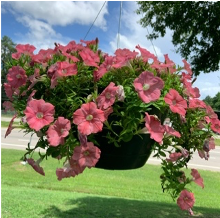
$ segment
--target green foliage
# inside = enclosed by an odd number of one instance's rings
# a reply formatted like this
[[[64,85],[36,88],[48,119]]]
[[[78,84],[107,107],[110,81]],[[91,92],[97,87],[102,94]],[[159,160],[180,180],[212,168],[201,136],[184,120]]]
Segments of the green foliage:
[[[7,36],[3,36],[3,38],[1,40],[1,67],[2,67],[1,69],[4,73],[7,69],[6,66],[8,61],[9,63],[12,59],[11,54],[15,52],[16,52],[15,46],[17,45]]]
[[[7,36],[3,36],[3,38],[1,40],[1,95],[1,105],[4,101],[8,100],[7,95],[6,97],[5,91],[3,85],[6,81],[6,77],[9,63],[12,61],[12,56],[11,58],[12,53],[16,52],[15,46],[17,45]]]
[[[160,36],[164,36],[168,28],[172,30],[172,41],[175,47],[177,45],[177,51],[185,58],[190,61],[194,74],[199,75],[201,71],[206,73],[219,70],[220,52],[219,48],[220,40],[220,19],[219,15],[220,11],[220,1],[211,2],[213,1],[147,1],[138,1],[139,7],[136,13],[144,15],[140,22],[143,27],[151,26],[153,32],[147,35],[148,39],[155,39]]]
[[[220,92],[218,92],[213,98],[208,95],[205,99],[203,99],[204,102],[209,105],[215,110],[220,112]]]

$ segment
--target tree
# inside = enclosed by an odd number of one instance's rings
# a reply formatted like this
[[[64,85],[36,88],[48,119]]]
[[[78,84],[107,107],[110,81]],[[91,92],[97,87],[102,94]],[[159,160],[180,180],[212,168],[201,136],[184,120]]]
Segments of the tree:
[[[8,71],[7,67],[7,63],[11,61],[12,59],[11,54],[12,56],[12,53],[16,52],[15,46],[17,45],[7,36],[4,36],[1,40],[1,95],[2,93],[1,103],[3,103],[6,99],[7,101],[7,97],[5,93],[3,85],[6,80],[7,73]]]
[[[220,92],[219,92],[212,98],[209,96],[205,96],[207,97],[203,100],[206,104],[210,105],[213,109],[220,112]]]
[[[212,99],[209,95],[205,97],[206,98],[202,100],[207,104],[211,106],[213,105]]]
[[[12,53],[16,52],[15,46],[17,45],[7,36],[3,36],[3,38],[1,40],[1,79],[5,80],[7,73],[7,68],[6,64],[12,60],[12,56],[11,58]]]
[[[143,27],[151,26],[153,32],[147,35],[147,39],[155,39],[160,36],[164,36],[168,28],[173,31],[172,39],[172,43],[177,47],[177,51],[186,59],[190,62],[195,75],[199,75],[201,71],[208,73],[212,71],[216,71],[220,69],[220,48],[219,50],[220,42],[220,1],[211,2],[213,1],[162,1],[138,1],[139,8],[136,12],[143,15],[143,18],[139,21]]]

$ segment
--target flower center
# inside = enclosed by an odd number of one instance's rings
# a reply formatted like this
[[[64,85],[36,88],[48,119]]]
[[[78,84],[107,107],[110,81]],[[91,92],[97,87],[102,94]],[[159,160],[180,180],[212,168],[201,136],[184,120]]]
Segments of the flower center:
[[[176,105],[176,100],[173,100],[172,103],[174,105]]]
[[[87,115],[86,120],[89,121],[93,119],[93,115],[89,114],[91,115]]]
[[[17,73],[16,78],[20,79],[22,77],[20,76],[22,75],[18,74]]]
[[[146,91],[150,88],[150,85],[146,83],[143,85],[143,90]]]
[[[41,112],[37,112],[36,117],[40,119],[43,118],[43,113]]]
[[[83,156],[88,156],[90,154],[89,151],[85,151],[83,154],[85,155]]]
[[[109,99],[111,98],[111,95],[108,91],[105,95],[106,98]]]
[[[62,69],[62,73],[65,74],[67,73],[67,70],[66,69]]]

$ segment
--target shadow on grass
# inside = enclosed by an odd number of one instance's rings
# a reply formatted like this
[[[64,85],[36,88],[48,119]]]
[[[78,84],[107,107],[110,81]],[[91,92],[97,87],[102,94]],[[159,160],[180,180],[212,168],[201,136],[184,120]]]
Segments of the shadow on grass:
[[[73,200],[64,205],[71,207],[70,209],[64,211],[56,206],[52,206],[47,209],[41,213],[43,218],[185,218],[190,217],[186,211],[181,211],[176,204],[163,203],[157,202],[142,201],[125,199],[117,198],[95,197],[89,197],[85,198],[80,198],[76,200]],[[220,218],[220,209],[212,209],[197,207],[194,208],[195,217],[210,218]]]

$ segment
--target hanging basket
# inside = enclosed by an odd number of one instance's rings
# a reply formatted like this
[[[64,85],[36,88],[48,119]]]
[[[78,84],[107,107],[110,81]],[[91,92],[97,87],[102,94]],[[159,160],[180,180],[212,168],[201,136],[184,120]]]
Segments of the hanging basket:
[[[113,144],[109,144],[107,143],[107,139],[103,137],[100,134],[96,139],[99,144],[100,144],[99,149],[101,150],[101,154],[100,158],[95,167],[98,168],[106,169],[111,170],[123,170],[134,169],[139,168],[145,165],[152,151],[153,147],[153,145],[155,141],[150,138],[149,134],[145,134],[140,136],[135,135],[129,142],[122,142],[119,147],[117,147]]]
[[[95,167],[104,169],[113,170],[123,170],[136,169],[141,167],[145,165],[152,152],[154,146],[155,140],[151,139],[149,134],[134,135],[131,140],[127,142],[121,141],[119,147],[115,146],[114,143],[108,143],[108,139],[105,136],[109,133],[106,129],[101,132],[95,135],[95,139],[100,146],[98,146],[101,151],[100,158]],[[166,113],[162,114],[158,109],[152,106],[148,114],[156,114],[160,120],[165,121]],[[109,123],[113,120],[117,120],[117,117],[109,115]],[[114,127],[114,131],[118,134],[121,132],[120,128]],[[143,124],[142,128],[145,126]]]

